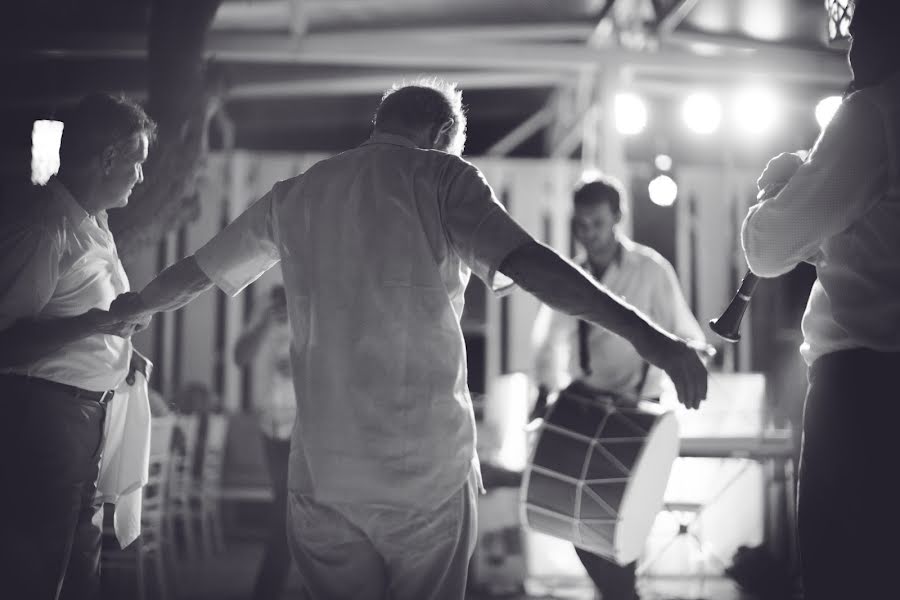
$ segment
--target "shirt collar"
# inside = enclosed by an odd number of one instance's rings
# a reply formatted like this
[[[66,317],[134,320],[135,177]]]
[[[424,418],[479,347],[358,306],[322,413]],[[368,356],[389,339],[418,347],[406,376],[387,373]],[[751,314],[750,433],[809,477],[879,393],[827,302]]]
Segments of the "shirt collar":
[[[65,186],[60,182],[56,176],[52,176],[45,185],[51,192],[57,203],[66,211],[66,215],[70,218],[73,224],[77,226],[81,225],[90,215],[75,199]]]
[[[619,268],[621,268],[626,255],[626,250],[630,250],[632,242],[627,238],[621,235],[616,234],[617,245],[610,265],[614,265]],[[584,253],[581,263],[584,268],[589,271],[593,271],[589,256]]]
[[[614,259],[619,267],[625,262],[631,261],[635,255],[634,250],[636,249],[635,242],[623,234],[617,232],[616,236],[618,243],[616,254]]]
[[[624,254],[624,246],[622,238],[617,235],[617,242],[615,251],[612,262],[616,264],[620,268],[622,265]]]
[[[395,145],[410,148],[419,148],[414,142],[403,136],[395,134],[380,132],[374,132],[367,141],[361,145],[379,144],[379,143]]]

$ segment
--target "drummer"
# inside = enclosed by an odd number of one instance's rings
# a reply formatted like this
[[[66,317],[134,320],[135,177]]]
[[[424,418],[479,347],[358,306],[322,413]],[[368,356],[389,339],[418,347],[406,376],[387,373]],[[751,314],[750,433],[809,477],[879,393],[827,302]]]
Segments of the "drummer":
[[[624,210],[622,185],[611,177],[596,176],[584,179],[574,188],[572,232],[583,252],[575,261],[612,293],[620,296],[662,327],[687,340],[705,344],[703,331],[688,307],[672,265],[656,251],[631,240],[622,233],[619,226]],[[540,389],[535,415],[542,413],[549,394],[573,383],[618,395],[621,402],[633,402],[639,399],[658,400],[663,372],[647,363],[627,340],[607,330],[555,311],[544,305],[540,310],[534,326],[535,358],[535,379]],[[635,562],[623,567],[576,547],[576,552],[604,600],[631,600],[639,598],[635,583]]]

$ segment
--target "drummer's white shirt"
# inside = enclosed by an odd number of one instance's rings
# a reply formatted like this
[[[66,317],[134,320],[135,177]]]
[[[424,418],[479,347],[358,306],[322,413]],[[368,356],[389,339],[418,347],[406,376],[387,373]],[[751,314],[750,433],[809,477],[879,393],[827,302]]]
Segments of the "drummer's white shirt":
[[[742,243],[751,270],[761,277],[775,277],[792,270],[801,260],[815,264],[818,276],[812,288],[802,322],[804,338],[800,351],[808,365],[824,354],[850,348],[867,348],[879,351],[900,351],[900,107],[900,73],[880,86],[865,89],[848,96],[821,135],[808,158],[777,196],[751,207],[742,227]]]
[[[589,328],[590,376],[583,375],[579,360],[578,320],[543,305],[538,313],[533,332],[533,343],[535,347],[535,381],[561,390],[576,378],[595,388],[621,394],[634,394],[644,375],[645,363],[629,341],[603,328],[594,326]],[[617,234],[621,247],[620,255],[610,263],[600,282],[609,291],[625,300],[663,328],[685,339],[703,341],[705,336],[685,300],[674,270],[670,263],[655,250]],[[645,398],[660,397],[663,373],[655,366],[648,370],[640,395]]]
[[[194,255],[201,269],[223,290],[233,296],[280,260],[292,333],[292,366],[297,402],[297,419],[292,436],[289,485],[294,493],[314,496],[317,501],[434,508],[460,490],[477,465],[474,414],[467,386],[465,343],[460,325],[465,291],[472,270],[496,292],[513,284],[496,269],[513,250],[534,239],[510,218],[479,171],[464,160],[442,152],[418,149],[404,137],[377,133],[363,145],[313,166],[304,174],[278,184]]]

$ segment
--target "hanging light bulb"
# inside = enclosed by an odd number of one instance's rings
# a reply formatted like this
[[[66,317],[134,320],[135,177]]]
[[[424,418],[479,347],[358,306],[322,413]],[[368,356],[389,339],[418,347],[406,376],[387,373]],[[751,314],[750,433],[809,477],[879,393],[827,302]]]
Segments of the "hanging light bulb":
[[[678,187],[673,178],[666,174],[659,174],[648,183],[648,189],[650,200],[655,204],[662,206],[671,206],[677,198],[678,191]]]
[[[622,93],[616,94],[614,101],[615,121],[617,131],[623,135],[635,135],[640,133],[645,128],[648,115],[646,105],[642,99],[634,93]]]
[[[707,135],[715,132],[721,121],[722,110],[719,101],[709,93],[699,92],[687,97],[682,108],[682,115],[685,122],[690,129],[696,133],[703,135]]]

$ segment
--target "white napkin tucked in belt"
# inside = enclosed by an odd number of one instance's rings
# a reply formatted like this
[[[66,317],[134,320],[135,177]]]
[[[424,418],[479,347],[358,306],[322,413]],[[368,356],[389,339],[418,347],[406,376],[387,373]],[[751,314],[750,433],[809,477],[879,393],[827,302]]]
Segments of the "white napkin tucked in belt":
[[[153,364],[135,352],[129,377],[119,385],[112,400],[107,405],[104,439],[96,497],[99,501],[115,504],[114,519],[114,531],[121,548],[126,547],[141,534],[142,487],[148,482],[151,424],[151,416],[147,381]]]

